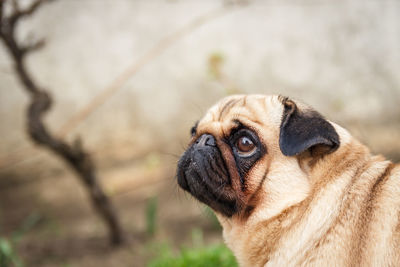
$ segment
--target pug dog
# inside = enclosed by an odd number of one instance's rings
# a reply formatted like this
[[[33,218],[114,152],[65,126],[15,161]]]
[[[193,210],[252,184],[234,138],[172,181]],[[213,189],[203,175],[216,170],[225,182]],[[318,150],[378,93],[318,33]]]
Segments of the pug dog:
[[[227,245],[234,253],[240,266],[400,266],[400,167],[380,156],[372,156],[368,148],[351,136],[348,131],[336,124],[327,120],[309,106],[282,96],[246,95],[233,95],[225,98],[209,109],[205,115],[191,130],[192,137],[188,147],[178,162],[177,179],[179,186],[196,198],[213,209],[223,228],[223,236]]]

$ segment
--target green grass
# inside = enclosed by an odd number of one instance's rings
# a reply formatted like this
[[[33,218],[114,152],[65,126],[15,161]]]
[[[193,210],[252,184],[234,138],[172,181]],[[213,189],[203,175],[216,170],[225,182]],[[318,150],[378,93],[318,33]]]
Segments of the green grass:
[[[173,255],[169,250],[165,252],[157,258],[149,263],[148,267],[215,267],[233,267],[238,266],[234,257],[232,253],[225,245],[220,244],[207,247],[195,248],[188,248],[182,249],[178,255]]]
[[[152,197],[147,201],[146,212],[146,230],[148,235],[150,236],[154,236],[156,232],[157,222],[157,212],[158,202],[157,197]]]
[[[0,238],[0,267],[5,267],[12,266],[21,267],[23,266],[22,262],[17,254],[15,250],[14,245],[11,241],[5,238]]]
[[[0,267],[7,267],[11,266],[20,267],[24,266],[24,265],[17,252],[15,247],[22,237],[32,228],[37,224],[40,219],[40,215],[36,213],[32,213],[31,215],[26,218],[17,230],[12,233],[11,237],[8,238],[0,236]]]
[[[165,244],[163,245],[158,244],[158,248],[155,250],[158,256],[149,263],[147,267],[233,267],[238,266],[235,258],[230,250],[225,245],[221,244],[207,246],[203,245],[203,233],[200,229],[194,228],[192,231],[192,248],[184,248],[179,251],[179,253],[173,253],[171,247]]]

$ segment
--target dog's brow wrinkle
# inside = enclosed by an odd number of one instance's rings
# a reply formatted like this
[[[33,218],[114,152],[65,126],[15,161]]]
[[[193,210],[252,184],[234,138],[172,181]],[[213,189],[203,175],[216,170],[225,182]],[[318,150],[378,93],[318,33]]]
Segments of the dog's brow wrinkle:
[[[263,125],[262,122],[259,121],[259,120],[251,118],[247,116],[241,115],[241,117],[256,124]],[[234,120],[235,124],[246,125],[246,124],[239,120],[240,119],[236,119]]]
[[[221,121],[221,120],[225,113],[239,101],[241,100],[239,99],[232,99],[228,101],[221,109],[218,120]]]
[[[255,116],[259,113],[256,109],[255,111],[256,107],[254,106],[257,105],[259,105],[258,102],[255,102],[255,105],[254,105],[249,105],[246,107],[249,112],[254,116],[251,117],[257,117]],[[247,117],[250,120],[256,123],[261,123],[256,119],[257,120],[251,119]]]
[[[221,125],[220,124],[222,136],[225,137],[227,136],[225,131],[224,130],[223,126]]]
[[[214,121],[215,121],[215,117],[214,112],[211,113],[212,119]]]
[[[232,120],[233,124],[237,124],[235,125],[240,126],[244,124],[238,119],[234,119]]]
[[[243,103],[242,106],[246,106],[247,104],[247,96],[248,98],[247,94],[243,99]]]
[[[266,99],[264,98],[260,98],[259,101],[261,101],[262,106],[264,109],[265,112],[267,110]]]

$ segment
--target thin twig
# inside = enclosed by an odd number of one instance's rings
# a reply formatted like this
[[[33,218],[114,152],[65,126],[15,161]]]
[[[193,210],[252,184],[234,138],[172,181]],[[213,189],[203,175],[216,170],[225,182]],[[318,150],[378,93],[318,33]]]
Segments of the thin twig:
[[[13,25],[20,21],[21,18],[33,15],[39,8],[42,5],[47,2],[54,1],[52,0],[37,0],[31,3],[30,6],[25,9],[21,10],[19,8],[18,1],[16,0],[13,1],[13,9],[14,7],[13,13],[9,18],[10,25]],[[7,0],[3,0],[5,1]]]

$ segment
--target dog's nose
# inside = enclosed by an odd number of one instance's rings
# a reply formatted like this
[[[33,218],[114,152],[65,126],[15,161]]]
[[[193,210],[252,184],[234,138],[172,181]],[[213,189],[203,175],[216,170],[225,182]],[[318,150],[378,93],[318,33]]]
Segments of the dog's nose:
[[[196,146],[200,147],[209,146],[216,146],[216,141],[214,137],[212,135],[208,134],[202,134],[196,141]]]

